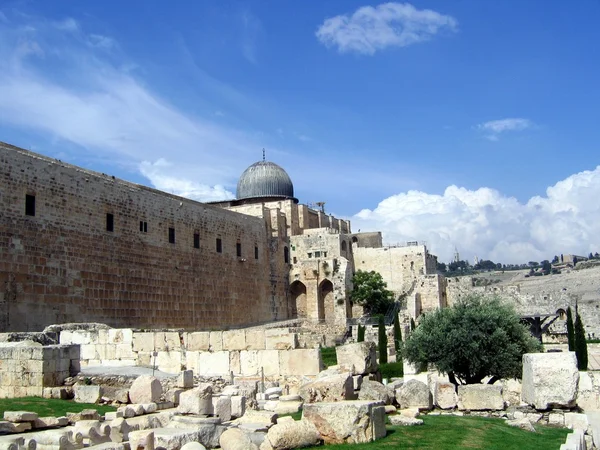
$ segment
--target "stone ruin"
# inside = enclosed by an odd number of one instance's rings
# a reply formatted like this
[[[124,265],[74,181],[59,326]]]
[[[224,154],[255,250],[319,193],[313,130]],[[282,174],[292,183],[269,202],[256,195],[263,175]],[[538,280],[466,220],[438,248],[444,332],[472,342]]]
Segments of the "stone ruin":
[[[230,332],[183,333],[166,331],[142,332],[93,327],[60,331],[55,344],[39,335],[18,336],[29,341],[1,343],[2,367],[2,396],[7,397],[38,395],[54,398],[71,398],[84,403],[111,403],[120,407],[100,417],[94,409],[61,417],[40,417],[28,411],[7,412],[0,424],[0,449],[73,449],[85,447],[99,449],[191,449],[212,448],[287,449],[319,444],[370,442],[385,436],[386,417],[394,425],[412,426],[422,424],[421,414],[469,415],[504,418],[508,424],[532,431],[539,423],[574,429],[561,449],[593,449],[600,437],[600,377],[594,372],[577,372],[574,353],[544,353],[523,355],[523,381],[506,380],[490,385],[455,386],[438,372],[412,373],[407,365],[402,379],[381,380],[374,344],[369,342],[347,344],[336,348],[338,365],[322,371],[319,349],[297,349],[294,337],[281,331],[237,330]],[[147,374],[136,378],[76,375],[80,368],[94,361],[120,366],[144,361],[151,345],[156,353],[164,352],[162,368],[170,369],[174,376],[161,380]],[[220,375],[206,368],[216,361],[225,361],[225,357],[216,358],[214,354],[228,356]],[[272,356],[268,370],[257,371],[257,361],[265,361]],[[103,355],[112,355],[112,345],[123,359],[101,359]],[[204,369],[200,373],[184,367],[187,360]],[[287,415],[302,411],[302,420],[295,420]],[[211,359],[204,359],[204,353],[212,354]]]

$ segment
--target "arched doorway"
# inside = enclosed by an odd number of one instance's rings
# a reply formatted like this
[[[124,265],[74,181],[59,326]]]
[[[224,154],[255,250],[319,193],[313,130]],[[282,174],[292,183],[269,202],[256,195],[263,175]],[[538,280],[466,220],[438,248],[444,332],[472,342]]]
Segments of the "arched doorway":
[[[303,318],[307,316],[306,291],[306,286],[302,282],[298,281],[294,281],[290,286],[290,290],[292,301],[292,311],[291,318]]]
[[[319,286],[318,305],[318,317],[319,321],[333,320],[334,316],[334,304],[333,285],[331,281],[327,280],[323,280]]]

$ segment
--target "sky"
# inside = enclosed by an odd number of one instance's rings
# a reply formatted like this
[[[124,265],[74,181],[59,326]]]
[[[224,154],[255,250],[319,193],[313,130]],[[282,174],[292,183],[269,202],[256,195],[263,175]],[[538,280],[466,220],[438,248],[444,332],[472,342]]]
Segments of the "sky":
[[[105,0],[101,2],[0,0],[0,140],[84,167],[201,201],[233,198],[240,173],[266,153],[267,159],[281,165],[294,181],[295,195],[303,203],[325,202],[326,212],[352,221],[353,231],[382,231],[386,245],[421,240],[441,261],[450,262],[456,248],[462,259],[486,259],[509,264],[548,259],[559,253],[586,255],[600,250],[600,167],[598,142],[600,131],[600,1],[510,0],[441,0],[384,3],[348,0],[297,1],[194,1],[162,2]]]

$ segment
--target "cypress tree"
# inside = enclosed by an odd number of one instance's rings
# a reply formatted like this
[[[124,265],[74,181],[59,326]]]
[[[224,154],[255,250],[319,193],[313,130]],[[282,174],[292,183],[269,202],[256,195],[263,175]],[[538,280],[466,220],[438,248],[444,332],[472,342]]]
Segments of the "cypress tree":
[[[378,324],[378,335],[379,357],[379,363],[384,364],[388,362],[387,342],[387,336],[385,328],[384,316],[380,314]]]
[[[397,313],[394,318],[394,344],[396,352],[399,352],[400,348],[401,348],[402,338],[399,320]]]
[[[415,324],[415,322],[413,318],[411,318],[410,323],[411,331],[414,331],[416,327]]]
[[[571,307],[569,306],[567,310],[567,324],[568,346],[568,350],[571,351],[575,351],[575,337],[573,320]]]
[[[358,326],[357,335],[357,342],[364,342],[365,338],[365,326],[359,324]]]
[[[585,334],[585,330],[580,316],[577,311],[576,318],[574,327],[575,341],[575,350],[577,359],[578,367],[580,371],[586,371],[588,364],[588,355],[586,338]]]

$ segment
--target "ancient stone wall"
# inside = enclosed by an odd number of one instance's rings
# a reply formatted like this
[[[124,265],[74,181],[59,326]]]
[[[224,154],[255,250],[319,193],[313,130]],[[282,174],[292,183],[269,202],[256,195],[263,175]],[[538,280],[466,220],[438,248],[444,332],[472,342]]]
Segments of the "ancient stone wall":
[[[136,366],[155,367],[163,372],[178,373],[182,370],[191,369],[198,375],[229,377],[232,372],[236,376],[254,377],[263,374],[268,377],[289,376],[315,376],[321,369],[320,348],[308,349],[299,348],[297,335],[286,328],[275,328],[271,329],[254,328],[223,331],[190,332],[176,331],[141,331],[129,329],[113,329],[60,331],[60,344],[79,344],[81,349],[81,366]]]
[[[425,245],[417,246],[372,248],[357,246],[353,246],[355,269],[360,270],[369,271],[373,270],[381,274],[389,289],[395,293],[396,297],[413,292],[417,278],[422,275],[435,274],[435,268],[432,272],[431,261],[431,257]]]
[[[220,328],[266,322],[276,318],[285,319],[288,311],[288,268],[284,262],[285,241],[273,236],[267,226],[272,218],[251,217],[186,199],[73,166],[5,144],[0,145],[0,304],[5,305],[0,318],[0,331],[40,330],[52,323],[77,322],[102,322],[112,326],[167,327],[190,329]]]
[[[59,345],[43,346],[29,342],[1,342],[0,347],[0,380],[0,398],[10,398],[30,396],[42,396],[43,388],[62,385],[63,381],[71,375],[71,371],[76,373],[79,369],[79,345]]]

